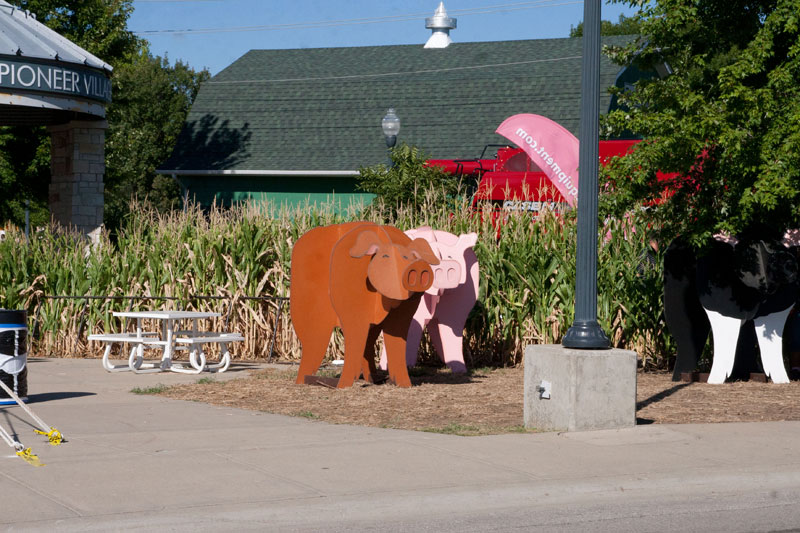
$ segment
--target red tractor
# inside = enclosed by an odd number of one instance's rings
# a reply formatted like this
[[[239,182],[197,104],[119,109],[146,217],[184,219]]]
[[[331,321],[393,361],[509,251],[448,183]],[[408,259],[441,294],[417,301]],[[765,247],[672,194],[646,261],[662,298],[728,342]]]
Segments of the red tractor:
[[[496,211],[515,212],[523,211],[535,214],[545,211],[562,212],[570,207],[564,197],[553,185],[549,178],[530,158],[522,149],[505,145],[488,145],[479,158],[462,160],[432,159],[427,161],[428,165],[441,167],[445,172],[469,179],[474,179],[478,184],[473,200],[474,208],[484,202],[490,203]],[[625,155],[638,140],[599,141],[599,154],[601,165],[611,157]],[[495,159],[486,158],[485,153],[491,148],[497,148]]]

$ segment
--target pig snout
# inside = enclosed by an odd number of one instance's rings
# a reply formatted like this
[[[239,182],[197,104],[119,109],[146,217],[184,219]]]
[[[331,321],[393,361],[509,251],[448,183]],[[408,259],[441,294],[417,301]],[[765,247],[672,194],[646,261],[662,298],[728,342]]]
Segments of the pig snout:
[[[460,283],[461,279],[461,266],[457,261],[449,260],[442,260],[439,265],[433,266],[434,274],[434,287],[441,289],[448,289],[457,287]]]
[[[404,289],[414,292],[423,292],[430,288],[434,279],[430,264],[423,261],[416,261],[405,269],[402,277]]]

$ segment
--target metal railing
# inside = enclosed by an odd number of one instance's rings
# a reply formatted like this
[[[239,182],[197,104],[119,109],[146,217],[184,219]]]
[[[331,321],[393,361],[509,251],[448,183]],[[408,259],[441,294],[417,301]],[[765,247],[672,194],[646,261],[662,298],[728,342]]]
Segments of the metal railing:
[[[130,295],[104,296],[87,296],[67,295],[63,296],[53,295],[42,295],[38,299],[32,332],[32,338],[41,339],[40,324],[40,316],[43,300],[84,300],[84,305],[79,315],[80,323],[77,335],[79,339],[83,336],[90,301],[97,300],[130,300],[128,311],[132,309],[134,302],[139,301],[179,301],[178,310],[183,310],[184,304],[204,300],[231,300],[225,315],[223,327],[227,328],[235,300],[256,301],[275,301],[276,309],[275,319],[273,323],[273,332],[269,350],[268,363],[272,360],[274,353],[274,348],[280,325],[281,314],[288,297],[270,296],[231,296],[191,295],[187,297],[167,296],[134,296]]]

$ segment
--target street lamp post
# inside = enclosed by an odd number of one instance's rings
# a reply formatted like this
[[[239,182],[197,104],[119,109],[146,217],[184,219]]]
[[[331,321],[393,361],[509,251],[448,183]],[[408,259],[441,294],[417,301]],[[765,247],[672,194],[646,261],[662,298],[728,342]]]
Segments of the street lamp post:
[[[389,108],[386,113],[381,122],[382,129],[385,137],[388,154],[388,169],[394,165],[391,157],[391,149],[395,146],[398,134],[400,130],[400,119],[395,113],[394,108]]]
[[[565,348],[593,349],[606,349],[610,347],[609,339],[597,321],[597,226],[598,204],[598,148],[599,134],[598,129],[600,84],[599,80],[600,62],[600,0],[584,0],[584,13],[580,129],[579,136],[580,145],[579,160],[580,179],[579,183],[577,225],[575,320],[561,342]]]

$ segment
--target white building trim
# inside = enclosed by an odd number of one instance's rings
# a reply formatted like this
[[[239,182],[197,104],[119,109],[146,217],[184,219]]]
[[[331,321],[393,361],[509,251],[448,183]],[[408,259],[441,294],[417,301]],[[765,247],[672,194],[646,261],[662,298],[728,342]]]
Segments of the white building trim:
[[[319,177],[354,177],[359,175],[358,170],[209,170],[157,170],[157,174],[176,176],[296,176]]]

